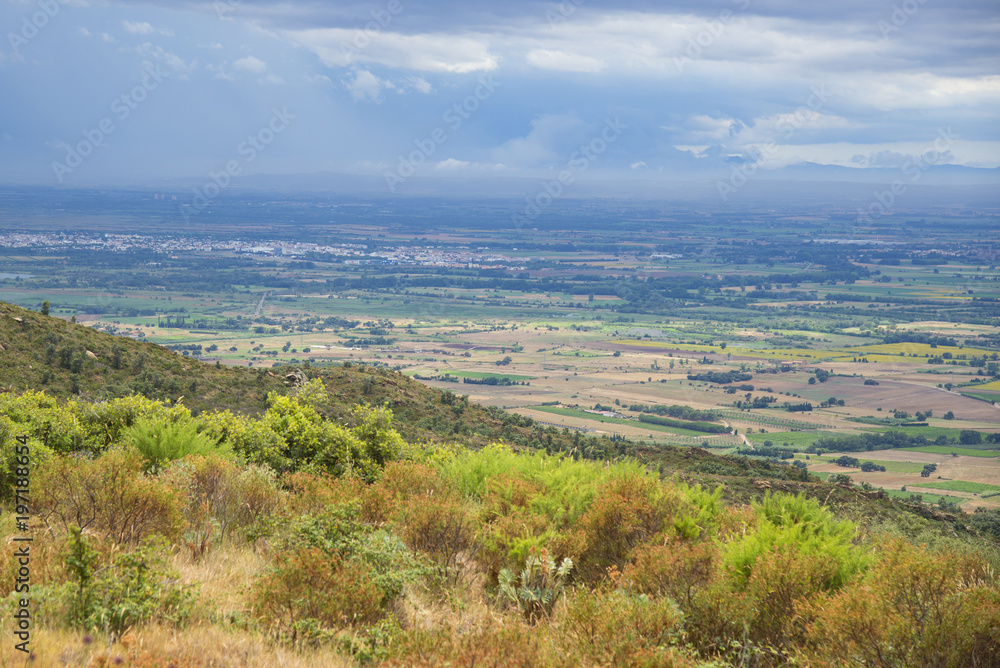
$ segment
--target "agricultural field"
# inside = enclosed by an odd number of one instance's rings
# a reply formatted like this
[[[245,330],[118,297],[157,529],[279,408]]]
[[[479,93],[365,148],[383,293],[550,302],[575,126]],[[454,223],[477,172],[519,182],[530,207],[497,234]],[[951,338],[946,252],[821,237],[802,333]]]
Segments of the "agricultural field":
[[[78,229],[79,244],[0,249],[0,290],[4,299],[38,311],[46,300],[51,314],[121,336],[148,341],[211,364],[272,369],[286,365],[336,366],[348,363],[395,369],[423,383],[573,431],[625,438],[649,445],[678,444],[728,451],[771,445],[804,454],[817,440],[897,431],[925,440],[911,447],[865,453],[865,459],[886,463],[886,473],[850,473],[853,480],[891,488],[921,482],[922,465],[950,459],[983,465],[953,465],[960,481],[999,485],[1000,427],[1000,237],[987,222],[949,214],[927,217],[919,239],[905,234],[906,222],[887,218],[887,227],[853,231],[852,243],[821,242],[835,225],[832,213],[820,211],[794,230],[759,212],[738,221],[632,207],[613,212],[566,201],[554,219],[529,231],[470,224],[481,213],[455,204],[412,205],[404,212],[388,204],[363,225],[316,218],[295,209],[296,226],[272,223],[289,216],[280,203],[256,202],[240,211],[248,222],[239,235],[222,225],[212,237],[187,238],[184,231],[152,223],[147,238],[127,251],[103,229]],[[725,435],[639,421],[641,406],[711,411]],[[802,460],[816,473],[842,472],[825,457]],[[432,233],[413,216],[440,220]],[[586,413],[599,405],[624,417]],[[11,221],[30,230],[30,216]],[[606,227],[609,214],[617,221],[613,234]],[[265,228],[271,237],[249,238]]]

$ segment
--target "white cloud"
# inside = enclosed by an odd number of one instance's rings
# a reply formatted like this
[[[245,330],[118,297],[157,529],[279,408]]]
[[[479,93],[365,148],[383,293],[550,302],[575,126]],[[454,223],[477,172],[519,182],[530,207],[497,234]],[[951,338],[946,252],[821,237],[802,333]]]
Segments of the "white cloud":
[[[123,26],[126,32],[137,35],[148,35],[157,32],[149,22],[135,22],[124,20],[123,22]]]
[[[495,70],[498,66],[497,57],[491,54],[485,40],[475,36],[461,36],[442,34],[405,35],[385,32],[374,34],[368,42],[357,42],[358,31],[335,28],[296,31],[287,33],[293,40],[314,52],[325,66],[332,67],[344,67],[365,63],[375,63],[390,67],[432,72],[464,73]]]
[[[273,74],[267,74],[266,76],[258,80],[258,83],[263,84],[267,84],[271,85],[276,84],[284,84],[285,82],[281,77]]]
[[[163,63],[178,73],[185,73],[193,71],[196,64],[194,60],[188,63],[175,53],[167,51],[160,46],[147,42],[134,49],[141,54]]]
[[[418,92],[424,94],[429,94],[434,91],[432,85],[421,77],[408,77],[406,80],[409,86]]]
[[[103,41],[109,43],[113,43],[116,41],[109,33],[105,32],[101,35]]]
[[[606,69],[607,65],[601,59],[555,50],[538,49],[530,51],[525,58],[530,64],[541,69],[567,72],[590,73],[597,73]]]
[[[525,136],[511,139],[492,151],[498,162],[510,165],[526,166],[564,164],[573,150],[583,143],[591,140],[594,128],[573,114],[545,115],[537,117],[531,121],[532,130]]]
[[[635,170],[646,169],[649,167],[645,161],[639,161],[631,164],[629,169]]]
[[[381,95],[383,87],[393,87],[387,82],[380,79],[369,71],[365,70],[355,71],[353,79],[343,81],[344,85],[350,92],[354,101],[358,102],[366,100],[377,103],[381,103]]]
[[[90,31],[85,27],[79,27],[78,29],[78,33],[83,36],[86,37],[90,37],[91,35]]]
[[[233,62],[233,68],[237,70],[241,70],[259,74],[267,70],[267,64],[264,62],[251,55],[249,55]]]
[[[437,171],[454,171],[468,168],[472,164],[468,161],[463,161],[452,158],[436,163],[434,169]]]

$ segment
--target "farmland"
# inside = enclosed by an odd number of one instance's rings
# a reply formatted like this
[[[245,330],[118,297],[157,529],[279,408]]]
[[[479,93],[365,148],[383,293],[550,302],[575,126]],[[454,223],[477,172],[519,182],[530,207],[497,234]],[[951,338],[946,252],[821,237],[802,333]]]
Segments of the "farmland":
[[[1000,270],[996,267],[1000,237],[993,219],[935,212],[913,237],[905,220],[890,215],[871,228],[853,227],[847,239],[833,211],[811,211],[810,222],[790,226],[771,213],[708,216],[635,205],[613,210],[564,200],[533,229],[511,229],[484,222],[505,204],[473,205],[436,201],[387,202],[363,224],[325,219],[307,207],[289,215],[287,204],[249,200],[230,204],[248,223],[197,236],[157,219],[157,202],[122,205],[121,217],[142,216],[145,237],[116,236],[90,218],[76,218],[67,203],[62,236],[0,246],[0,287],[4,299],[37,310],[48,300],[51,314],[116,334],[151,341],[212,364],[255,367],[363,365],[393,368],[426,384],[559,426],[644,442],[709,447],[721,452],[771,445],[804,453],[817,439],[898,431],[925,440],[915,447],[864,453],[864,459],[887,463],[885,473],[863,473],[837,467],[824,456],[801,461],[818,473],[840,472],[887,489],[920,483],[923,464],[949,462],[958,481],[999,484],[1000,424]],[[642,407],[679,406],[716,413],[714,423],[732,432],[718,435],[639,421]],[[12,207],[10,223],[27,235],[38,221]],[[586,413],[600,405],[620,417]],[[319,199],[309,205],[319,212],[329,204]],[[295,226],[271,223],[294,218]]]

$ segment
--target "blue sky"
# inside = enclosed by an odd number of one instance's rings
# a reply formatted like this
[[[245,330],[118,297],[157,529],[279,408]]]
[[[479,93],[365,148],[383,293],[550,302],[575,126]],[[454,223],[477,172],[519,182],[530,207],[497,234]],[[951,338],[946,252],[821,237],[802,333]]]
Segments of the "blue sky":
[[[764,170],[807,162],[856,167],[899,167],[937,148],[933,162],[989,168],[1000,166],[1000,6],[993,0],[844,0],[828,3],[752,0],[658,2],[593,0],[476,2],[400,0],[343,2],[0,0],[0,180],[74,185],[217,175],[229,165],[238,174],[288,174],[326,171],[377,176],[413,171],[426,175],[546,177],[567,169],[583,147],[600,148],[586,158],[589,175],[611,178],[671,178],[755,162]],[[621,131],[598,142],[609,123],[617,123]]]

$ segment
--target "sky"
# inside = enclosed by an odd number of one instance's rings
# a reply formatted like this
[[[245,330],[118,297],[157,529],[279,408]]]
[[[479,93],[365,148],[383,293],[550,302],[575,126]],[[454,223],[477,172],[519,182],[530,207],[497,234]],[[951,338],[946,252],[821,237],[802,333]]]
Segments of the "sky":
[[[332,172],[382,178],[388,189],[417,176],[635,179],[675,179],[716,170],[777,170],[802,163],[905,170],[943,164],[992,169],[1000,166],[1000,7],[996,0],[843,0],[835,2],[740,0],[658,2],[639,0],[494,1],[416,0],[265,2],[254,0],[0,0],[0,182],[29,182],[67,186],[198,177],[222,182],[244,175]]]

